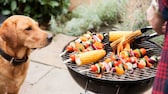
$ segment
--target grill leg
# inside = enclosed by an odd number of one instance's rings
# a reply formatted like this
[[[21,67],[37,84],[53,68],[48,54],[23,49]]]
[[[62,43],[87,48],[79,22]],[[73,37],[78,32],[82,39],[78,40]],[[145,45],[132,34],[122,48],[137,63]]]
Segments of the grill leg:
[[[86,94],[88,86],[89,80],[87,80],[85,86],[85,94]]]
[[[82,94],[89,94],[87,88],[88,88],[89,80],[89,78],[86,82],[84,90],[84,93],[79,93]]]
[[[126,92],[124,92],[120,89],[122,89],[120,85],[116,85],[111,87],[109,86],[102,86],[101,85],[100,90],[98,94],[126,94]]]
[[[120,88],[119,86],[116,92],[116,94],[119,94]]]

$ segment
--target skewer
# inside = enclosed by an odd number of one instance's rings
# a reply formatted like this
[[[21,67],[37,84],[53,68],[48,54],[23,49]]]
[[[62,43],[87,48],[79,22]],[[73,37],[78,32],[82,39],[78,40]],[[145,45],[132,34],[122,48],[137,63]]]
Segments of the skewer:
[[[148,49],[145,50],[148,51],[156,49],[157,48],[150,48]]]
[[[80,73],[90,71],[92,69],[84,69],[86,70],[81,70],[79,71]]]
[[[65,64],[72,61],[72,59],[68,59],[63,62]]]
[[[59,55],[60,57],[64,55],[67,51],[66,49],[64,52],[63,52]]]

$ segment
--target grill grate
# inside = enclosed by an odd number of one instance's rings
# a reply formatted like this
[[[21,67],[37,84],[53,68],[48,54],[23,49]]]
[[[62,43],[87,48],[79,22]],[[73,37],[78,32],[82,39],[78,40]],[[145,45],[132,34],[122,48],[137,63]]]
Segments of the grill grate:
[[[133,73],[127,72],[123,75],[117,75],[114,73],[107,73],[101,74],[101,78],[97,77],[97,74],[89,71],[81,72],[80,71],[84,70],[89,69],[89,68],[91,64],[87,65],[84,65],[80,66],[80,67],[75,64],[71,63],[73,62],[69,62],[65,64],[67,65],[66,66],[70,68],[71,70],[76,72],[82,75],[95,79],[107,81],[136,81],[148,79],[154,77],[156,73],[157,67],[153,67],[151,68],[147,67],[143,69],[136,68]],[[148,50],[147,55],[152,56],[150,55],[155,55],[159,56],[161,52],[161,47],[154,43],[154,42],[147,40],[149,41],[144,41],[140,43],[138,42],[133,42],[132,47],[133,48],[140,48],[142,47],[147,49],[151,48],[153,49],[149,51]],[[108,53],[107,56],[107,58],[109,54],[110,56],[111,51],[111,47],[109,45],[108,41],[108,37],[107,35],[103,42],[103,43],[107,45],[105,45],[105,49],[107,52]],[[70,53],[66,53],[66,54],[62,56],[63,60],[65,60],[69,58]]]

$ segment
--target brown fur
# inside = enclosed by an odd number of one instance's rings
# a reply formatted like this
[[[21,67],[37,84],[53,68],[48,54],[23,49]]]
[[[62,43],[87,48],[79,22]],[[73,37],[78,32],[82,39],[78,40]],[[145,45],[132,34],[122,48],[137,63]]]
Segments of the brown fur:
[[[19,59],[29,55],[31,51],[32,48],[41,48],[47,46],[49,43],[47,39],[48,35],[46,32],[40,29],[37,22],[36,22],[32,19],[30,17],[18,15],[14,15],[5,20],[2,25],[0,29],[0,47],[3,51],[9,55]],[[28,68],[29,63],[29,59],[27,62],[17,66],[14,66],[11,64],[5,59],[0,55],[0,94],[18,94],[20,87],[22,84],[26,76]]]

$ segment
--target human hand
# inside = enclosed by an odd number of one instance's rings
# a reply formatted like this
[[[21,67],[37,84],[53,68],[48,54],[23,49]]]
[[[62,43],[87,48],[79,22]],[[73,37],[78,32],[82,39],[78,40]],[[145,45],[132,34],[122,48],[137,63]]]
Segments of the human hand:
[[[166,22],[164,20],[158,11],[157,12],[157,8],[154,7],[156,6],[151,5],[147,10],[146,14],[147,12],[147,20],[154,30],[159,34],[164,34],[166,26],[164,23]]]

